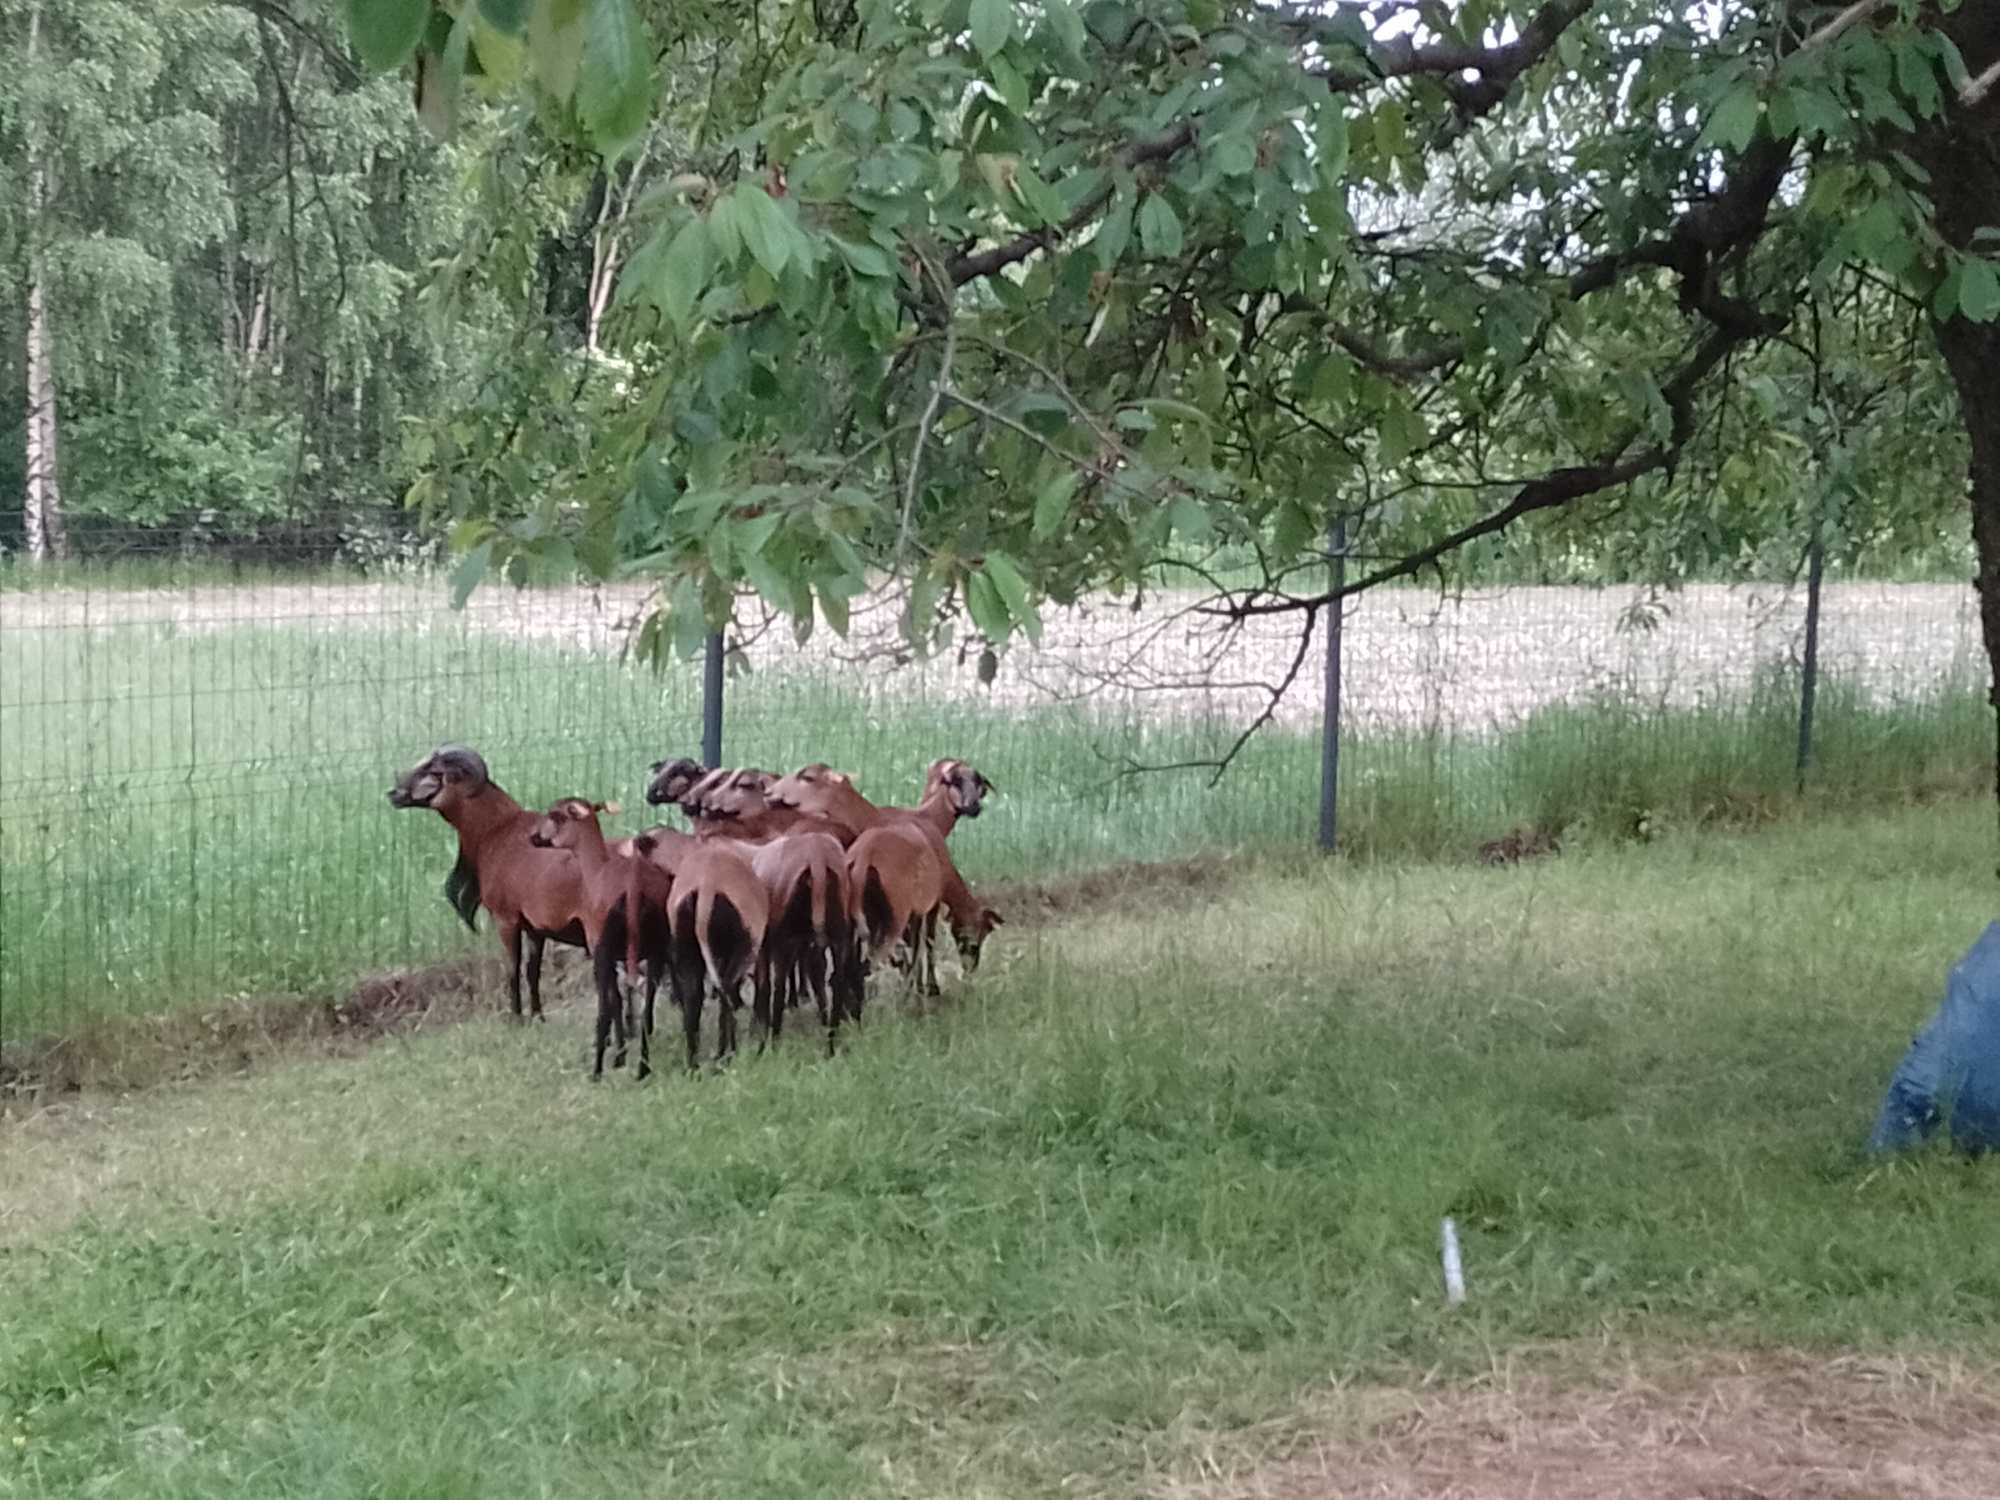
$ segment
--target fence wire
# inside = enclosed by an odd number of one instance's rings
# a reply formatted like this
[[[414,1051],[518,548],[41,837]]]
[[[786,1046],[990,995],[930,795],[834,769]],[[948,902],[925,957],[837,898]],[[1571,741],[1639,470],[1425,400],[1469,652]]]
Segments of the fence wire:
[[[435,816],[391,810],[384,795],[393,778],[442,740],[470,743],[525,805],[581,792],[638,806],[648,762],[701,750],[701,662],[648,670],[621,657],[646,587],[482,588],[458,611],[439,573],[288,573],[255,554],[223,561],[134,543],[121,553],[42,575],[17,566],[0,577],[0,1016],[10,1044],[118,1016],[243,996],[336,994],[364,975],[483,950],[493,939],[464,934],[438,894],[453,838]],[[723,761],[781,769],[820,760],[850,771],[877,802],[914,800],[927,764],[944,754],[970,760],[1001,788],[983,818],[954,835],[953,852],[974,884],[1052,880],[1134,861],[1311,848],[1317,827],[1324,642],[1283,617],[1231,628],[1190,592],[1167,589],[1050,612],[1040,644],[1016,643],[985,671],[973,640],[915,661],[900,643],[896,598],[859,602],[845,640],[821,628],[802,646],[779,621],[730,637]],[[1804,588],[1702,585],[1380,590],[1347,604],[1340,829],[1351,851],[1471,856],[1500,839],[1627,837],[1784,796],[1795,786]],[[1990,742],[1972,591],[1961,585],[1829,581],[1823,595],[1812,787],[1885,795],[1974,784]],[[1269,719],[1216,778],[1246,726]]]

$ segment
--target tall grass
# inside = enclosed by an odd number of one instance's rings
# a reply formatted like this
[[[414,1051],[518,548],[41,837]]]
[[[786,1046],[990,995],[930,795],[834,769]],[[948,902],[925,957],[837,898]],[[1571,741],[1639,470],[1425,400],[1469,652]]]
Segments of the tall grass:
[[[21,1130],[0,1153],[0,1238],[11,1239],[0,1361],[0,1489],[25,1496],[377,1495],[996,1496],[1160,1493],[1166,1473],[1256,1450],[1311,1416],[1380,1416],[1347,1388],[1438,1384],[1537,1357],[1629,1369],[1691,1345],[1735,1358],[1768,1347],[1992,1358],[2000,1285],[1991,1232],[1996,1166],[1935,1157],[1874,1169],[1857,1149],[1895,1055],[1989,912],[1990,830],[1943,808],[1791,827],[1758,838],[1680,835],[1509,872],[1387,863],[1217,883],[1193,909],[1108,911],[1039,934],[1003,933],[978,983],[936,1015],[906,1018],[886,1002],[832,1065],[805,1038],[701,1080],[584,1082],[584,1012],[559,1010],[547,1031],[472,1024],[372,1053],[134,1101],[91,1132]],[[1436,1246],[1441,1215],[1461,1221],[1472,1299],[1454,1314],[1442,1307]]]
[[[397,631],[211,621],[0,633],[0,873],[8,1036],[61,1032],[95,1019],[241,995],[327,993],[382,967],[443,958],[492,941],[460,930],[437,893],[452,858],[451,834],[432,815],[391,811],[383,794],[399,771],[444,739],[474,744],[506,787],[531,806],[576,791],[636,802],[649,761],[699,749],[698,681],[687,670],[655,675],[597,655],[437,623],[428,608]],[[1796,784],[1792,687],[1775,676],[1744,700],[1679,711],[1614,699],[1549,708],[1498,737],[1415,732],[1354,738],[1343,749],[1343,842],[1360,856],[1462,856],[1517,825],[1600,838],[1648,837],[1676,824],[1882,804],[1975,784],[1991,740],[1972,682],[1944,682],[1910,698],[1877,698],[1835,683],[1822,685],[1818,758],[1802,796]],[[1080,704],[1015,713],[966,695],[911,696],[887,680],[807,670],[753,674],[731,682],[726,747],[731,761],[785,767],[820,758],[856,772],[871,797],[914,798],[924,765],[942,753],[970,757],[1003,789],[984,818],[957,836],[953,849],[973,881],[1042,880],[1133,860],[1307,847],[1316,823],[1319,748],[1314,736],[1273,730],[1256,738],[1217,788],[1203,771],[1126,775],[1126,767],[1216,757],[1239,726],[1209,719],[1150,720]]]

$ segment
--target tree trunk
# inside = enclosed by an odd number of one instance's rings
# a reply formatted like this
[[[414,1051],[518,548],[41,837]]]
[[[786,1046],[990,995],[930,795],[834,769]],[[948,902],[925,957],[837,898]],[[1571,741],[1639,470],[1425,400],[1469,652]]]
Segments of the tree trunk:
[[[539,253],[544,284],[544,311],[552,331],[562,335],[565,343],[581,344],[590,337],[592,324],[592,296],[597,253],[596,230],[605,210],[609,182],[601,165],[595,172],[589,190],[573,218],[568,234],[546,236]]]
[[[46,267],[41,245],[41,211],[46,199],[46,174],[37,124],[31,120],[25,133],[28,152],[28,235],[25,348],[26,360],[26,490],[24,502],[24,529],[27,554],[34,561],[67,556],[67,543],[59,485],[57,400],[52,370],[52,338],[46,291]],[[25,64],[32,70],[38,50],[40,8],[38,0],[31,0]]]
[[[1975,323],[1957,313],[1933,322],[1936,340],[1957,392],[1970,443],[1969,494],[1977,570],[1974,578],[1990,675],[1989,699],[1996,712],[1995,792],[2000,799],[2000,322]],[[2000,229],[2000,90],[1971,101],[1950,100],[1939,117],[1900,142],[1927,172],[1936,226],[1944,241],[1959,252],[1992,255],[1993,245],[1973,243],[1981,228]],[[1937,24],[1954,42],[1975,79],[2000,59],[2000,5],[1984,4],[1937,16]]]

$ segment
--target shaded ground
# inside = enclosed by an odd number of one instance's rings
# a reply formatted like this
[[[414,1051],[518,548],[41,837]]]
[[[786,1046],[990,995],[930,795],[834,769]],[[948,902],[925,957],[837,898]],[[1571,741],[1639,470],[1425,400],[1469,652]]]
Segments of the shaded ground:
[[[1991,1369],[1885,1360],[1763,1355],[1697,1361],[1575,1385],[1551,1376],[1503,1377],[1482,1390],[1344,1392],[1337,1405],[1354,1434],[1304,1439],[1289,1455],[1242,1466],[1214,1462],[1207,1477],[1164,1491],[1180,1500],[1716,1500],[1987,1500],[2000,1493],[2000,1385]],[[1385,1415],[1355,1422],[1374,1403]]]
[[[82,1088],[124,1091],[235,1072],[302,1055],[347,1053],[392,1035],[498,1012],[504,1004],[504,970],[496,954],[484,952],[468,958],[373,976],[337,1000],[250,999],[154,1014],[102,1017],[71,1036],[8,1043],[0,1056],[0,1121]],[[1250,868],[1247,860],[1205,856],[1188,860],[1142,863],[1039,882],[991,882],[981,887],[982,899],[1002,911],[1010,929],[1017,932],[1077,914],[1143,913],[1187,907],[1211,897],[1223,881]],[[554,1010],[585,998],[588,976],[574,952],[552,944],[544,977],[544,1005]]]

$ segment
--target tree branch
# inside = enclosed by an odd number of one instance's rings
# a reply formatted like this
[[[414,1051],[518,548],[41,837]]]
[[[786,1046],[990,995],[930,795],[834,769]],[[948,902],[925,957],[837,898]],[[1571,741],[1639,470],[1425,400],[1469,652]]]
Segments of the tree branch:
[[[954,288],[993,274],[1007,266],[1018,263],[1088,224],[1100,213],[1116,189],[1109,180],[1077,205],[1059,227],[1028,230],[983,251],[954,257],[945,267],[949,283]],[[1118,164],[1128,169],[1147,163],[1171,159],[1196,139],[1196,124],[1190,117],[1161,134],[1132,141],[1117,153]]]
[[[1530,512],[1558,508],[1672,465],[1693,432],[1693,397],[1700,383],[1744,336],[1718,328],[1662,390],[1673,420],[1668,440],[1630,457],[1621,456],[1632,440],[1628,437],[1595,463],[1554,470],[1525,483],[1504,507],[1342,588],[1311,596],[1262,601],[1254,594],[1219,607],[1215,612],[1234,619],[1315,609],[1392,581],[1418,573],[1476,539],[1499,532]]]
[[[1792,56],[1802,57],[1830,44],[1852,27],[1888,5],[1891,0],[1857,0],[1806,37]]]

